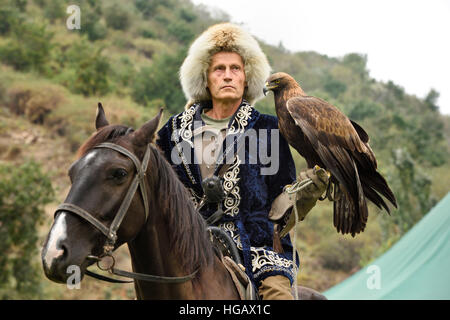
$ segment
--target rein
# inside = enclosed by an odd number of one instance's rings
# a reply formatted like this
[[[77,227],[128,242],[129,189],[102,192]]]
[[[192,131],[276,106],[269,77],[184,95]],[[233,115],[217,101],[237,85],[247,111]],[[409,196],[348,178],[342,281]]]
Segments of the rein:
[[[114,219],[109,228],[88,212],[75,204],[67,203],[63,203],[58,206],[55,212],[55,217],[59,211],[66,211],[76,215],[88,222],[102,233],[107,238],[103,247],[103,253],[99,256],[90,255],[86,258],[92,259],[97,261],[97,266],[102,270],[120,276],[139,280],[162,283],[182,283],[193,279],[198,271],[198,269],[188,275],[180,277],[174,277],[158,276],[146,274],[125,271],[115,268],[115,260],[112,254],[117,240],[117,232],[127,212],[138,187],[140,187],[140,191],[143,199],[146,222],[149,214],[149,208],[146,182],[145,178],[150,156],[150,148],[148,144],[142,163],[135,155],[125,148],[117,144],[105,142],[93,147],[96,148],[105,148],[114,150],[126,156],[132,160],[136,168],[136,174]],[[117,283],[129,283],[134,281],[127,281],[114,279],[100,275],[86,269],[86,274],[100,280]],[[107,267],[103,267],[100,263],[106,256],[113,260]]]

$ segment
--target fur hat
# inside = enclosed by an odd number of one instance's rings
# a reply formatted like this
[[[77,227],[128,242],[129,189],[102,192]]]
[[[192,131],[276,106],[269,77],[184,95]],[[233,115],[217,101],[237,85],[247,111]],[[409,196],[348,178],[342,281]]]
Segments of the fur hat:
[[[216,53],[222,51],[229,51],[238,53],[243,59],[246,78],[248,86],[244,94],[244,99],[252,104],[263,95],[263,88],[266,80],[270,74],[271,68],[265,55],[262,51],[258,43],[249,33],[238,26],[230,23],[221,23],[210,27],[204,32],[192,43],[187,56],[180,69],[180,79],[182,88],[187,99],[193,101],[211,100],[211,97],[207,88],[207,73],[212,56]]]

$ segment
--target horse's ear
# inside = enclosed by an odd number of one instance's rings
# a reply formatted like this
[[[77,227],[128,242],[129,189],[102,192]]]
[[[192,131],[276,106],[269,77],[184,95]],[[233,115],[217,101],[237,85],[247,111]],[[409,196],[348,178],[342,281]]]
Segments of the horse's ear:
[[[163,110],[163,108],[161,108],[157,116],[156,116],[152,119],[146,122],[143,126],[133,133],[133,143],[138,146],[146,146],[148,143],[153,142],[154,138],[155,138],[155,134],[160,122]]]
[[[105,126],[109,125],[109,123],[106,118],[106,116],[102,105],[99,101],[98,105],[95,124],[97,130],[98,130]]]

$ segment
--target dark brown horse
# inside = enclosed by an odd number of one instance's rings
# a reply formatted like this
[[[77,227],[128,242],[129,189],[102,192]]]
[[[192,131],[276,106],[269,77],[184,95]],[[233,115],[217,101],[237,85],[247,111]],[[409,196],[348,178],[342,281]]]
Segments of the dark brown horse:
[[[164,278],[169,280],[158,282],[134,279],[137,298],[142,299],[239,299],[239,295],[227,270],[217,256],[207,235],[205,222],[196,211],[186,189],[164,157],[152,143],[161,117],[161,112],[136,131],[125,126],[108,124],[100,103],[96,119],[97,132],[83,144],[78,152],[78,159],[70,166],[69,175],[72,185],[64,204],[57,209],[54,222],[42,249],[42,261],[45,274],[50,280],[60,283],[66,283],[71,273],[67,271],[70,266],[79,266],[83,278],[87,268],[101,258],[109,255],[122,244],[127,243],[131,256],[133,272],[152,278]],[[299,299],[324,299],[321,294],[311,289],[298,286]]]
[[[146,192],[148,207],[148,218],[141,192],[135,192],[117,231],[117,240],[113,243],[114,250],[124,243],[128,244],[134,272],[167,277],[182,277],[193,274],[193,278],[179,283],[159,283],[135,280],[135,288],[138,299],[238,299],[239,295],[227,270],[215,254],[211,243],[207,235],[205,223],[195,209],[186,190],[167,161],[152,143],[159,123],[161,113],[135,131],[125,126],[109,125],[100,105],[96,120],[97,132],[83,144],[78,153],[78,160],[70,167],[69,174],[72,185],[63,207],[56,212],[54,222],[42,250],[42,260],[45,273],[50,280],[64,284],[70,275],[67,270],[70,265],[79,266],[83,277],[87,267],[96,261],[91,257],[102,257],[108,232],[103,232],[102,224],[109,230],[126,197],[138,170],[133,160],[121,152],[108,148],[97,148],[103,143],[111,143],[126,149],[142,162],[147,149],[148,166],[142,182],[146,184]],[[78,212],[86,212],[86,216],[81,216]]]

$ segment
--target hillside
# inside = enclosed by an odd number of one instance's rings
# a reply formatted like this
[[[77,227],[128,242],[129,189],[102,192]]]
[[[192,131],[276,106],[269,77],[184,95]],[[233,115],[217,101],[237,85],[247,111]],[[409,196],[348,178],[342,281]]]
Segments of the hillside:
[[[69,15],[63,2],[55,0],[0,0],[0,165],[19,164],[34,159],[50,179],[55,193],[53,201],[45,206],[45,220],[39,228],[39,240],[36,244],[35,264],[39,265],[39,249],[52,222],[54,207],[65,198],[70,182],[66,174],[78,148],[94,131],[94,120],[97,102],[102,101],[111,122],[137,127],[152,117],[161,106],[165,107],[164,119],[183,110],[185,102],[178,80],[178,70],[193,39],[211,24],[227,20],[227,16],[218,14],[214,20],[205,8],[192,5],[188,0],[78,1],[81,12],[81,30],[68,30],[66,23]],[[331,204],[323,202],[318,205],[298,228],[298,246],[303,266],[299,274],[299,283],[323,291],[345,278],[384,252],[426,213],[440,199],[450,190],[450,117],[441,115],[436,104],[438,93],[432,90],[426,97],[417,97],[409,94],[401,87],[390,81],[386,83],[372,80],[366,66],[367,56],[351,53],[341,57],[330,57],[311,52],[289,52],[284,48],[271,46],[261,41],[261,45],[275,71],[284,71],[293,75],[308,94],[320,97],[332,103],[365,128],[371,139],[371,145],[377,157],[380,170],[387,179],[399,201],[400,208],[389,216],[370,206],[370,219],[366,231],[355,238],[338,235],[332,225]],[[82,290],[70,290],[47,281],[42,272],[36,274],[41,290],[38,296],[48,299],[59,298],[104,299],[135,298],[132,286],[109,285],[88,279]],[[255,105],[261,112],[274,114],[273,96],[269,95]],[[122,267],[129,269],[127,250],[122,248],[119,254]],[[298,171],[306,166],[302,158],[293,150]],[[17,283],[10,280],[8,286],[0,289],[16,290]],[[1,252],[2,258],[8,262],[8,252]],[[21,297],[20,293],[11,294],[10,298]],[[2,219],[0,207],[0,230]]]

